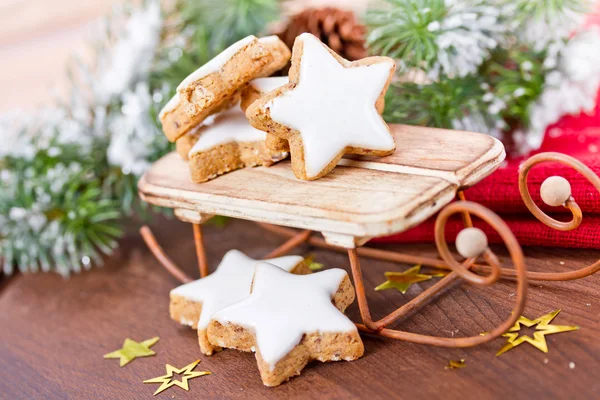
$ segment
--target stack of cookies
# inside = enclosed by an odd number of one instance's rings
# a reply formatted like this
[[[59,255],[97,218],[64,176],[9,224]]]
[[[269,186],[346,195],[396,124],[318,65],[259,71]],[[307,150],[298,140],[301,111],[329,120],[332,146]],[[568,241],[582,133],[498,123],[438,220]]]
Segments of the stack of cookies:
[[[312,360],[327,361],[354,360],[363,355],[364,348],[356,326],[342,313],[353,301],[355,296],[354,289],[346,272],[340,269],[332,269],[312,274],[302,256],[285,256],[262,261],[255,260],[236,250],[229,250],[213,274],[175,288],[170,293],[170,317],[180,323],[197,329],[200,351],[206,355],[228,348],[255,353],[262,381],[267,386],[276,386],[299,374],[307,363]]]
[[[176,143],[177,151],[184,160],[189,160],[192,180],[198,183],[212,179],[224,173],[245,167],[261,165],[268,166],[287,157],[288,151],[269,150],[265,144],[266,133],[251,127],[244,115],[245,108],[260,96],[263,91],[274,89],[278,85],[287,83],[287,78],[267,78],[272,74],[286,66],[291,56],[289,48],[276,36],[259,38],[248,36],[232,45],[217,56],[194,72],[181,82],[174,97],[164,106],[159,115],[164,133],[169,140]]]
[[[189,161],[193,182],[204,182],[226,172],[249,166],[268,166],[291,155],[291,166],[296,177],[305,180],[319,179],[334,169],[344,154],[383,156],[392,154],[396,147],[395,139],[381,116],[384,108],[384,98],[395,71],[395,61],[387,57],[370,57],[352,62],[343,59],[311,34],[302,34],[296,38],[292,52],[275,36],[257,38],[250,36],[234,44],[186,78],[179,86],[176,94],[163,109],[159,115],[166,136],[177,143],[177,149],[182,158]],[[290,77],[268,77],[286,65],[291,56]]]

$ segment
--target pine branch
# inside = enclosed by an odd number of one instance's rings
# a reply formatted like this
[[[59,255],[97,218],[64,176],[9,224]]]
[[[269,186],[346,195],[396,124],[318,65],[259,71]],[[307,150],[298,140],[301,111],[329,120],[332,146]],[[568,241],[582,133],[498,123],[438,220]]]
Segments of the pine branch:
[[[0,114],[0,131],[8,133],[0,150],[0,259],[5,274],[11,274],[15,266],[25,272],[56,271],[65,276],[102,262],[102,255],[113,251],[122,232],[122,224],[128,216],[149,216],[149,207],[137,198],[137,180],[152,162],[173,149],[159,129],[157,114],[181,80],[229,44],[249,34],[257,34],[264,29],[266,22],[275,16],[278,3],[274,0],[223,0],[217,7],[210,1],[177,1],[173,9],[161,13],[158,0],[147,0],[140,3],[128,3],[114,11],[104,22],[103,30],[90,46],[94,52],[91,63],[75,58],[67,71],[71,89],[67,99],[48,112],[21,120]]]
[[[438,48],[436,44],[437,33],[429,29],[431,24],[442,19],[448,12],[443,0],[385,0],[389,6],[379,9],[372,9],[368,11],[366,20],[369,30],[367,44],[374,53],[399,59],[409,67],[420,67],[433,64],[437,58]]]
[[[592,1],[588,0],[500,0],[499,4],[503,18],[510,27],[510,34],[520,42],[532,47],[538,51],[543,49],[550,43],[568,39],[572,32],[581,26],[586,15],[591,9]]]
[[[563,15],[567,14],[576,13],[581,14],[589,12],[590,8],[590,2],[579,0],[502,0],[500,5],[509,6],[513,15],[518,21],[522,22],[528,19],[542,19],[547,21],[551,21]]]
[[[222,0],[217,7],[212,0],[203,0],[193,1],[181,0],[172,11],[176,16],[178,23],[170,25],[166,32],[166,46],[162,49],[157,63],[150,78],[151,87],[158,89],[165,86],[169,89],[165,95],[160,105],[164,105],[174,94],[177,86],[184,78],[233,43],[249,35],[257,35],[264,31],[268,23],[275,19],[278,15],[279,8],[277,0]]]
[[[0,252],[4,259],[3,272],[10,275],[14,264],[23,272],[30,272],[55,270],[63,275],[89,268],[93,262],[101,262],[100,253],[109,254],[116,246],[116,240],[122,232],[119,226],[120,208],[118,202],[106,198],[100,189],[92,171],[93,161],[86,165],[70,160],[71,154],[53,156],[44,151],[32,160],[5,158],[2,173],[2,190],[0,194]],[[66,146],[65,150],[77,150]]]
[[[450,79],[444,79],[426,84],[419,84],[408,82],[394,84],[388,91],[384,113],[384,119],[389,122],[451,129],[459,127],[463,119],[470,117],[476,124],[475,130],[488,133],[497,129],[501,122],[499,112],[492,96],[490,96],[485,83],[482,79],[474,76],[469,76],[464,78]]]
[[[445,1],[440,0],[386,0],[388,8],[371,10],[367,15],[367,23],[369,27],[368,44],[374,52],[400,59],[401,72],[412,69],[424,70],[428,76],[434,79],[441,75],[451,77],[462,77],[474,73],[477,69],[489,56],[491,50],[497,46],[500,35],[507,29],[499,17],[499,13],[496,7],[482,0]]]
[[[197,0],[195,1],[183,1],[181,11],[181,18],[184,25],[188,26],[193,25],[205,27],[210,27],[210,49],[212,53],[216,53],[238,40],[246,36],[259,34],[265,30],[268,23],[278,18],[279,5],[277,0],[220,0],[217,6],[213,0]]]
[[[499,49],[493,53],[492,59],[481,68],[481,74],[489,82],[496,96],[503,100],[506,106],[501,114],[510,126],[528,127],[529,123],[530,108],[535,102],[543,91],[547,70],[544,66],[545,52],[537,52],[523,48],[513,48],[508,50],[504,49]]]

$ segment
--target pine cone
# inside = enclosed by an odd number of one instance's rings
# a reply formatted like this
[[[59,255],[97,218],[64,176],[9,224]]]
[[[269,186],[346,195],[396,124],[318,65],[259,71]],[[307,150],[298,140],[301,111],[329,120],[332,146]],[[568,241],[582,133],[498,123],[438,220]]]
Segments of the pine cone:
[[[292,49],[295,38],[302,33],[308,32],[318,37],[324,43],[341,56],[351,61],[366,57],[365,38],[366,27],[358,22],[353,12],[330,7],[323,8],[309,8],[291,17],[285,30],[277,35]]]

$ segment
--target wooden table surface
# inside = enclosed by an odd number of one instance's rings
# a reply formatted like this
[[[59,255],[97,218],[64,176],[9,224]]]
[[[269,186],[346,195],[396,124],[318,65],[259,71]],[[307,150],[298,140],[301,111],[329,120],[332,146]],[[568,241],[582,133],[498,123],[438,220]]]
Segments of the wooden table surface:
[[[168,292],[178,283],[160,267],[136,234],[126,238],[117,254],[109,259],[104,267],[65,280],[56,274],[19,275],[3,282],[0,291],[0,398],[13,399],[27,398],[126,399],[151,398],[158,385],[143,384],[142,380],[164,375],[166,362],[180,368],[197,359],[202,360],[197,369],[211,371],[212,375],[191,379],[189,393],[175,387],[159,394],[156,398],[339,398],[394,398],[407,399],[430,398],[462,399],[501,398],[598,398],[600,394],[598,366],[600,361],[600,310],[599,306],[600,275],[573,282],[532,284],[525,314],[532,319],[558,308],[563,310],[553,323],[580,326],[578,331],[547,336],[550,352],[546,355],[526,343],[497,358],[494,353],[503,346],[505,339],[500,338],[479,347],[467,349],[445,349],[365,336],[365,356],[356,362],[311,363],[300,376],[276,388],[266,388],[261,383],[253,355],[228,349],[210,357],[200,355],[195,332],[170,320],[168,314]],[[489,330],[509,314],[514,298],[515,283],[504,281],[487,288],[459,285],[445,293],[419,313],[394,326],[405,330],[443,336],[468,336]],[[282,240],[249,222],[231,220],[224,229],[208,225],[205,236],[209,260],[213,268],[228,249],[239,248],[255,258],[265,254]],[[154,224],[155,232],[169,254],[192,275],[197,276],[190,225],[175,221],[161,221]],[[546,249],[527,249],[530,270],[560,270],[592,262],[600,252]],[[155,346],[156,356],[138,359],[120,369],[117,360],[103,360],[103,354],[118,349],[126,337],[141,341],[155,336],[162,338]],[[405,296],[395,291],[367,292],[377,316],[389,312],[433,283],[425,282],[413,286]],[[366,287],[371,288],[383,281],[383,271],[405,269],[395,264],[364,259]],[[297,254],[315,253],[318,261],[329,267],[349,268],[346,255],[303,247]],[[419,254],[434,254],[433,245],[391,247],[397,250]],[[465,358],[467,366],[464,370],[444,370],[447,361]],[[358,322],[358,307],[354,303],[347,313]]]
[[[600,320],[599,295],[600,275],[573,282],[532,285],[525,313],[531,319],[558,308],[563,310],[554,323],[580,325],[580,331],[548,336],[549,354],[545,354],[525,344],[497,358],[494,353],[504,344],[503,338],[473,349],[442,349],[364,336],[365,356],[356,362],[312,363],[301,376],[277,388],[266,388],[261,384],[253,355],[227,350],[208,358],[199,354],[195,332],[168,319],[168,291],[178,283],[159,266],[136,234],[124,240],[120,249],[103,267],[65,280],[55,274],[23,275],[0,279],[0,399],[132,399],[151,398],[158,385],[142,385],[142,380],[165,374],[165,363],[180,367],[201,358],[198,370],[210,370],[214,374],[191,380],[189,393],[175,387],[162,393],[155,398],[367,398],[444,398],[448,399],[491,398],[599,398]],[[51,100],[50,89],[64,86],[64,64],[71,52],[85,50],[86,23],[107,11],[114,0],[0,0],[0,107],[0,112],[15,107],[31,109]],[[514,296],[514,283],[504,282],[485,289],[464,285],[452,289],[417,315],[394,326],[410,331],[449,336],[465,336],[488,330],[509,314]],[[282,241],[247,222],[233,221],[225,228],[208,227],[206,237],[209,260],[214,267],[226,250],[238,248],[257,258]],[[173,220],[155,225],[160,241],[178,263],[197,276],[190,226]],[[594,261],[600,252],[551,249],[526,249],[531,270],[560,270]],[[138,359],[120,369],[117,360],[104,360],[101,355],[119,348],[126,336],[140,341],[158,335],[162,339],[153,347],[157,356]],[[368,292],[372,306],[381,316],[413,297],[433,283],[429,282],[414,285],[405,296],[397,292]],[[393,264],[364,260],[365,281],[370,288],[383,281],[383,272],[401,268]],[[303,252],[312,251],[325,266],[348,268],[347,257],[332,252],[302,248]],[[434,254],[433,246],[394,246],[396,250],[422,254]],[[453,371],[443,370],[449,360],[466,358],[467,368]],[[358,322],[358,310],[355,303],[347,313]],[[364,0],[353,0],[353,4],[362,5]],[[295,2],[317,4],[316,0]]]

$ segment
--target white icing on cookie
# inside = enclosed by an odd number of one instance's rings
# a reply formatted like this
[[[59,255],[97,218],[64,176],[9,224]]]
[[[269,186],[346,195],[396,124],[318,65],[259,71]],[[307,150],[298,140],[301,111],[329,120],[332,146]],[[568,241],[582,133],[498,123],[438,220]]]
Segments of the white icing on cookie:
[[[238,107],[234,107],[217,115],[213,123],[209,126],[203,129],[198,140],[189,153],[190,158],[194,154],[205,151],[222,144],[234,142],[249,142],[262,141],[266,139],[266,133],[251,126],[245,116],[244,112]]]
[[[179,93],[175,93],[175,94],[165,105],[160,111],[159,114],[159,119],[163,118],[165,114],[172,111],[179,106],[180,102],[180,100]]]
[[[195,81],[220,70],[226,63],[230,59],[239,51],[251,43],[256,37],[251,35],[233,44],[187,77],[179,84],[177,88],[178,92],[182,90],[187,86]],[[159,114],[159,118],[163,118],[165,114],[174,110],[180,103],[179,93],[176,93],[162,109]],[[258,42],[262,44],[274,44],[281,40],[275,35],[264,37],[258,39]]]
[[[206,128],[206,127],[211,125],[215,122],[217,118],[223,112],[219,112],[219,113],[212,114],[208,116],[201,122],[185,134],[188,135],[195,135],[197,134],[199,130]]]
[[[252,292],[250,296],[243,300],[219,311],[213,315],[213,319],[223,324],[232,323],[253,331],[256,336],[257,346],[264,361],[273,369],[277,363],[299,344],[304,334],[316,332],[356,332],[356,327],[347,317],[332,304],[332,299],[347,274],[343,269],[332,269],[308,275],[293,275],[265,262],[256,263]]]
[[[202,303],[202,309],[198,325],[198,329],[205,329],[214,313],[227,306],[235,303],[247,297],[250,293],[250,289],[254,272],[254,267],[259,261],[248,257],[238,250],[230,250],[225,255],[215,272],[206,277],[180,286],[172,290],[170,294],[181,296],[191,301]],[[290,271],[304,259],[300,256],[286,256],[265,260],[286,271]]]
[[[304,33],[295,40],[303,42],[303,52],[300,63],[299,82],[295,88],[271,100],[266,106],[270,111],[271,118],[281,124],[299,131],[303,142],[306,173],[308,177],[316,176],[347,146],[359,147],[373,150],[390,151],[395,148],[394,140],[382,118],[374,107],[388,79],[394,65],[392,61],[346,68],[335,59],[317,38],[310,34]]]
[[[259,43],[269,45],[275,44],[281,41],[277,35],[269,35],[271,36],[262,37],[258,39]]]
[[[177,88],[178,91],[182,91],[188,86],[195,81],[220,70],[234,55],[257,39],[252,35],[238,41],[230,46],[208,62],[184,79]]]
[[[288,77],[267,77],[265,78],[258,78],[251,81],[250,85],[258,91],[262,93],[267,93],[272,91],[288,83],[289,81]]]

